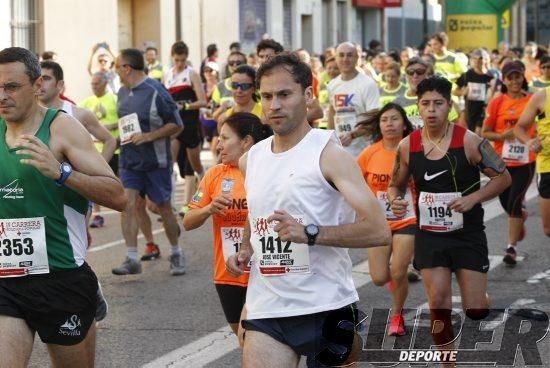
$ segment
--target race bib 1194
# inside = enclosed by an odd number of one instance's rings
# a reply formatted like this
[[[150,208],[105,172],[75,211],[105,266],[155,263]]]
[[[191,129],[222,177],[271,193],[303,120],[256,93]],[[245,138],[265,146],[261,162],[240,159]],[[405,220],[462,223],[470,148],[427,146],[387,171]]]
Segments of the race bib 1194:
[[[420,230],[435,232],[448,232],[460,229],[463,227],[463,214],[452,210],[449,208],[448,203],[457,198],[461,198],[461,193],[456,192],[446,193],[437,193],[421,192],[418,201],[418,205],[420,218],[419,225]]]

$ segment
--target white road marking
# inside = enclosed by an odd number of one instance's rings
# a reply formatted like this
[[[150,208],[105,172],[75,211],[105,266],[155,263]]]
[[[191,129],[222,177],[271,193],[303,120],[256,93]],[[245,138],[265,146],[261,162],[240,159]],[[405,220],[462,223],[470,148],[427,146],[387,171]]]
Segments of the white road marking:
[[[540,283],[540,281],[546,279],[550,279],[550,269],[547,270],[543,272],[539,273],[538,273],[530,277],[526,282],[532,284]]]
[[[479,328],[483,331],[489,331],[494,330],[504,323],[505,323],[509,316],[509,314],[505,313],[502,319],[495,319],[482,324],[483,325]],[[525,305],[531,304],[537,301],[534,299],[527,299],[521,298],[516,300],[511,304],[509,305],[507,309],[517,309]]]

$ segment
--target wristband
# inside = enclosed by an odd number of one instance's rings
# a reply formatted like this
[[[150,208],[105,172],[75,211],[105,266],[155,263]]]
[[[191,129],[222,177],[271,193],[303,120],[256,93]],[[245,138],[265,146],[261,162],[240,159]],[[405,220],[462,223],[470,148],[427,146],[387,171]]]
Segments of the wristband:
[[[190,104],[189,103],[185,103],[184,106],[184,110],[189,110],[190,108]]]

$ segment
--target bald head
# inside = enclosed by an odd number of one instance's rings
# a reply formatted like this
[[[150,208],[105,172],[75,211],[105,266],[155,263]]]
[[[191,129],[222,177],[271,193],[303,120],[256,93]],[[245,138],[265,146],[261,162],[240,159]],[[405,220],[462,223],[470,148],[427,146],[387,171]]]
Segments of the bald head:
[[[101,72],[97,72],[93,74],[91,82],[91,86],[94,94],[98,97],[99,97],[103,96],[106,92],[107,82],[108,84],[108,79],[105,73]]]
[[[343,77],[353,74],[356,72],[355,70],[359,56],[356,48],[354,44],[350,42],[342,42],[336,49],[336,61],[339,69]]]
[[[357,49],[355,44],[351,42],[347,41],[339,44],[336,49],[336,53],[338,53],[340,51],[347,52],[354,51],[356,56],[358,56],[357,53]]]

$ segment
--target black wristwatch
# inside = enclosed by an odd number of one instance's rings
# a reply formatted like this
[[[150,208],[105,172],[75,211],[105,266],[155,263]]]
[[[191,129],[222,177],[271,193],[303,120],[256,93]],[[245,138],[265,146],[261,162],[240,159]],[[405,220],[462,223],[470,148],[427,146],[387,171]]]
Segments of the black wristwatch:
[[[313,246],[319,233],[319,228],[318,226],[313,224],[308,224],[310,225],[305,226],[304,230],[308,240],[307,244],[310,246]]]

